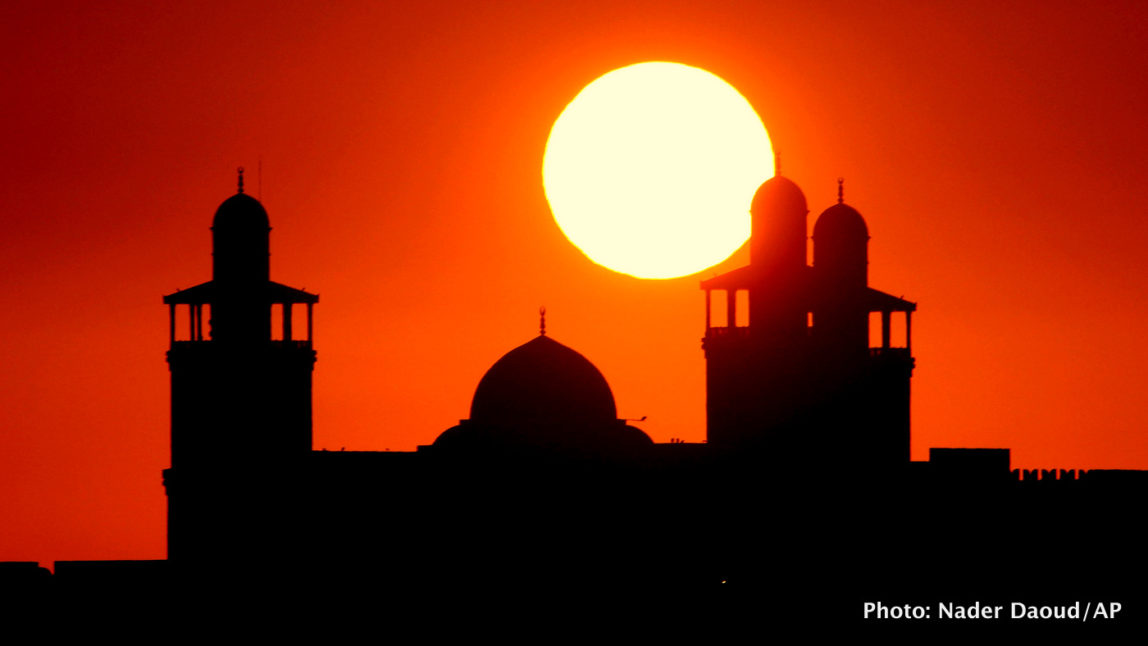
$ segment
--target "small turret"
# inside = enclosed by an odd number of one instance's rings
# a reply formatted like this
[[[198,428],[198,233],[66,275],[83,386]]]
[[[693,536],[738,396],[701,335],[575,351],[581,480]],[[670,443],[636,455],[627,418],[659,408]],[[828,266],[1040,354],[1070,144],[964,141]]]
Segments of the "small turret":
[[[842,180],[839,180],[838,203],[828,208],[819,217],[813,230],[814,252],[814,266],[821,279],[831,284],[859,288],[867,287],[867,246],[869,235],[865,220],[856,210],[843,202]]]
[[[213,237],[213,279],[219,283],[251,284],[269,281],[269,234],[271,229],[267,212],[259,201],[245,193],[239,192],[222,203],[216,211],[211,229]]]
[[[223,202],[216,211],[211,229],[213,240],[213,281],[216,291],[216,301],[213,305],[210,333],[213,340],[249,342],[266,341],[271,339],[270,304],[264,296],[269,278],[269,219],[266,211],[259,201],[243,192],[243,169],[239,168],[238,193]]]
[[[869,345],[867,286],[867,247],[869,236],[865,220],[858,212],[843,201],[843,180],[838,179],[838,202],[822,213],[815,224],[813,233],[814,249],[814,268],[818,291],[821,296],[815,306],[814,319],[815,331],[821,343],[843,356],[859,360],[866,356]]]
[[[807,216],[808,208],[804,194],[794,182],[779,175],[764,182],[755,193],[751,206],[752,229],[751,238],[751,264],[769,273],[780,272],[791,275],[802,271],[806,265]]]
[[[804,335],[806,326],[806,311],[799,298],[807,269],[807,203],[801,189],[791,180],[778,175],[764,182],[756,192],[751,205],[752,231],[750,245],[749,325],[758,340],[771,339],[792,341]]]

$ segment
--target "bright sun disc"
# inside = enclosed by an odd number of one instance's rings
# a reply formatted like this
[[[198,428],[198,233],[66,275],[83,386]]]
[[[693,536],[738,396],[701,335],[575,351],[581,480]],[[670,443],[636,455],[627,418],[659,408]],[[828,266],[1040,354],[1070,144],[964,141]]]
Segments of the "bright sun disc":
[[[594,262],[619,272],[642,278],[673,278],[695,273],[724,261],[745,242],[750,232],[749,206],[756,188],[773,174],[773,150],[763,123],[745,98],[724,80],[702,69],[670,62],[646,62],[614,70],[589,83],[564,110],[551,129],[543,162],[543,184],[553,214],[564,235]]]

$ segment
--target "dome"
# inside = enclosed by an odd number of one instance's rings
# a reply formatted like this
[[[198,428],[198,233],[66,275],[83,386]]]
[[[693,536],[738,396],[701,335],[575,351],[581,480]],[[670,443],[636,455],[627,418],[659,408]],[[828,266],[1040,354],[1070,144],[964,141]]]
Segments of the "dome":
[[[435,448],[460,454],[521,453],[536,455],[541,451],[554,457],[606,459],[633,455],[646,449],[653,442],[644,432],[618,419],[614,398],[605,378],[591,362],[574,350],[541,334],[531,341],[508,352],[488,370],[477,387],[471,407],[471,418],[440,434],[434,443]]]
[[[825,210],[818,218],[815,224],[813,234],[813,238],[825,237],[862,240],[867,240],[869,236],[865,221],[858,211],[843,203],[838,203]]]
[[[545,336],[540,336],[508,352],[491,367],[480,381],[472,401],[470,417],[474,423],[519,424],[526,422],[596,423],[615,421],[617,417],[615,401],[607,382],[601,373],[590,361],[574,350]]]
[[[751,264],[771,273],[779,271],[793,277],[806,266],[807,246],[807,205],[804,194],[794,182],[781,176],[774,176],[760,186],[754,196],[751,207],[751,231],[750,252]]]
[[[269,219],[266,211],[260,202],[246,193],[237,193],[226,200],[218,207],[213,220],[213,228],[264,230],[270,229]]]
[[[213,249],[213,279],[221,284],[243,285],[262,284],[269,280],[269,220],[265,210],[258,200],[240,192],[225,200],[216,211],[212,227]]]
[[[808,211],[806,200],[802,191],[793,181],[779,175],[775,176],[764,182],[756,191],[751,204],[751,213],[797,212],[804,216]]]

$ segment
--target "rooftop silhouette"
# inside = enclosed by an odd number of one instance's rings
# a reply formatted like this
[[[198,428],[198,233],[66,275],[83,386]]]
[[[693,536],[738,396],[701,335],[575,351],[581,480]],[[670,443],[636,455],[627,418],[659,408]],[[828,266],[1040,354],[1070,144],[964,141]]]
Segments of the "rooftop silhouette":
[[[1133,508],[1148,491],[1148,473],[1137,471],[1012,471],[1007,448],[933,448],[928,462],[910,462],[911,320],[918,305],[868,286],[868,227],[862,214],[844,202],[843,187],[813,225],[813,263],[807,257],[808,206],[803,191],[786,176],[766,180],[753,198],[750,265],[704,281],[707,442],[660,444],[617,414],[613,391],[593,361],[546,335],[544,311],[538,336],[504,354],[478,382],[468,417],[414,452],[313,451],[312,442],[313,309],[319,296],[270,281],[268,214],[259,201],[244,193],[241,173],[237,193],[220,204],[213,221],[212,280],[163,297],[170,310],[171,466],[162,473],[168,501],[167,561],[58,562],[54,576],[31,564],[2,564],[0,579],[7,588],[57,591],[162,588],[170,600],[235,579],[257,588],[315,594],[316,586],[370,579],[380,593],[400,596],[450,589],[479,595],[630,595],[668,592],[731,607],[750,607],[776,621],[860,621],[862,603],[882,599],[1011,601],[1026,598],[1123,601],[1143,619],[1144,554],[1137,544]],[[176,330],[176,308],[188,308],[188,330]],[[1067,552],[1090,554],[1086,562],[1057,560]],[[903,317],[902,338],[893,336],[893,317]],[[738,312],[739,292],[747,292],[748,314]],[[306,313],[305,333],[297,334],[296,314]]]

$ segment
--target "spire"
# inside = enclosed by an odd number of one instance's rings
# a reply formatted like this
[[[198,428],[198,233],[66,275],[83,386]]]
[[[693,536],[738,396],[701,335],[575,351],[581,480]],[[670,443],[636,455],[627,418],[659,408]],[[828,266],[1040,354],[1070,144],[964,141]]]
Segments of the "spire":
[[[842,176],[837,179],[838,185],[838,198],[837,203],[842,205],[843,201],[843,184],[844,180]]]
[[[543,306],[539,308],[540,320],[540,336],[546,336],[546,324],[545,320],[546,308]]]
[[[243,177],[244,169],[241,165],[237,170],[238,174],[238,193],[243,195],[244,191],[244,184]]]

